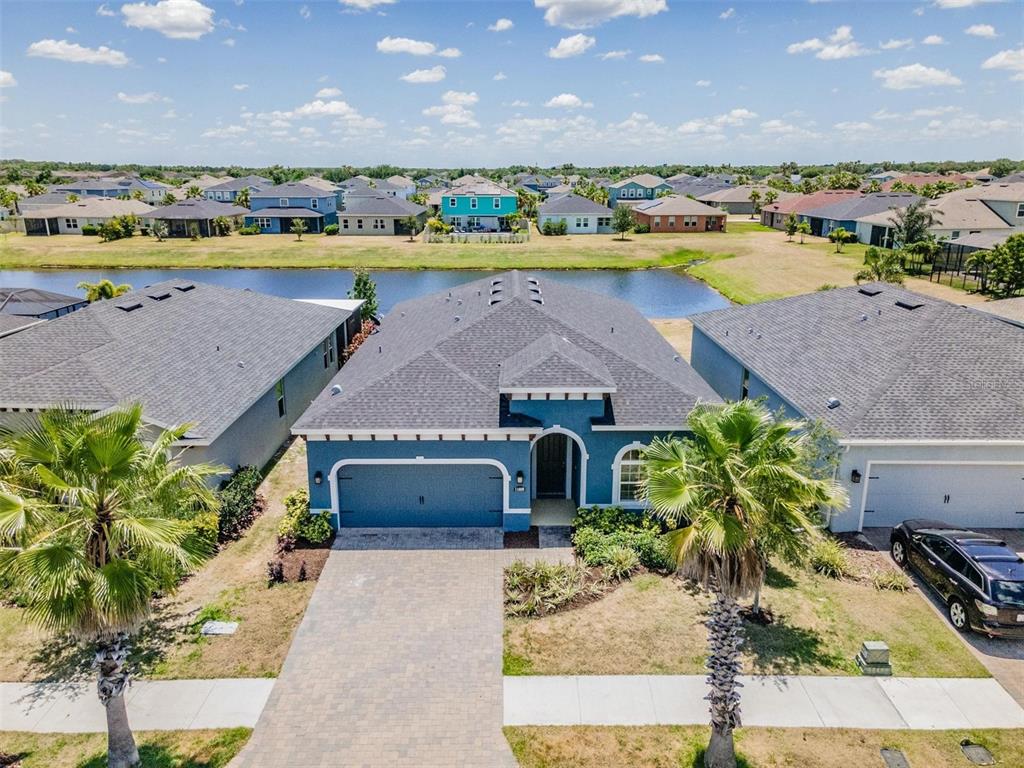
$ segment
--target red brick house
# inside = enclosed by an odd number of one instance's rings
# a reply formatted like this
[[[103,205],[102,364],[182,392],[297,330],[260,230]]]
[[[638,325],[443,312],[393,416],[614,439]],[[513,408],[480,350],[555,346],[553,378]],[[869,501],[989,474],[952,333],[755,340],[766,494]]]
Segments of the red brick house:
[[[638,224],[647,225],[652,233],[663,232],[692,232],[725,231],[726,213],[721,210],[682,195],[671,195],[633,206],[633,215]]]

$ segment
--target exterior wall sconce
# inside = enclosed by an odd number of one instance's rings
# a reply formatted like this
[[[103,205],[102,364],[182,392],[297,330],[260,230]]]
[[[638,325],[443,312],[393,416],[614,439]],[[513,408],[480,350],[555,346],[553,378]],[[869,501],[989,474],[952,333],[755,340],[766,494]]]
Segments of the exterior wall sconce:
[[[315,485],[321,485],[323,480],[323,475],[321,471],[314,472],[313,481]]]
[[[524,474],[522,470],[517,470],[515,477],[515,484],[520,486],[524,484]]]
[[[861,482],[862,476],[859,470],[853,468],[850,478],[852,483],[857,484]]]

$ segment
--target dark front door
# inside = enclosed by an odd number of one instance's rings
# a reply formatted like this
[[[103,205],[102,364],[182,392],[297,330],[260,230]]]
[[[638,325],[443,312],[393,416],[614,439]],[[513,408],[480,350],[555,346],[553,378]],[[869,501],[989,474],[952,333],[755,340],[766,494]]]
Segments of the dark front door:
[[[567,436],[559,433],[552,433],[539,440],[536,445],[536,497],[566,498],[567,450]]]

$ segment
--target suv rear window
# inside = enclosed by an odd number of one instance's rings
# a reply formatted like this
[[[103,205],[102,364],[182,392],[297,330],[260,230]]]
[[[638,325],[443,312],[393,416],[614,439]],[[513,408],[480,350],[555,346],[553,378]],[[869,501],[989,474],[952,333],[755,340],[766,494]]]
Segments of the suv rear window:
[[[1014,607],[1024,608],[1024,582],[1006,581],[992,581],[992,598],[996,601]]]

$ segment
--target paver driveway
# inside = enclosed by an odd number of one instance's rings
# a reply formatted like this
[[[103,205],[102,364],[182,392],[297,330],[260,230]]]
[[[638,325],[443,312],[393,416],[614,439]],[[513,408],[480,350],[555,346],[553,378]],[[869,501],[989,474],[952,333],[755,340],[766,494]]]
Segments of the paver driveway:
[[[502,566],[505,560],[500,531],[471,529],[441,530],[347,531],[339,536],[298,630],[280,676],[247,747],[233,764],[240,767],[387,766],[502,768],[516,765],[502,733]]]

